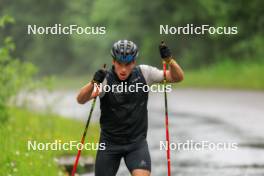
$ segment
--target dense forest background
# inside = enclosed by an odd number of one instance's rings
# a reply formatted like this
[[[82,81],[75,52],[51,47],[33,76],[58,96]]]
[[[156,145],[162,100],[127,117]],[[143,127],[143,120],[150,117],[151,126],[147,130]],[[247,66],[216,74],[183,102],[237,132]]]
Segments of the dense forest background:
[[[193,70],[226,60],[231,60],[235,62],[241,62],[245,61],[254,62],[263,62],[264,30],[264,12],[263,14],[264,1],[258,0],[249,1],[243,0],[236,1],[232,0],[217,1],[203,0],[192,1],[190,0],[180,1],[168,0],[146,1],[139,1],[127,0],[126,2],[118,0],[112,2],[105,0],[74,1],[52,0],[41,1],[29,0],[18,1],[0,0],[0,16],[8,15],[14,18],[14,22],[7,25],[1,30],[0,38],[11,36],[17,49],[12,53],[13,57],[18,58],[23,61],[29,61],[38,66],[40,75],[49,75],[53,74],[62,75],[71,75],[88,74],[93,72],[101,66],[105,62],[110,64],[111,61],[110,50],[114,41],[121,39],[127,39],[135,41],[140,48],[139,63],[151,64],[156,66],[160,65],[159,56],[157,46],[161,40],[165,40],[171,48],[179,63],[183,66],[185,70]],[[234,35],[211,35],[207,34],[203,35],[159,35],[159,25],[166,24],[173,26],[186,26],[187,23],[197,25],[208,24],[214,26],[238,26],[238,34]],[[55,24],[61,24],[64,26],[75,24],[82,26],[105,26],[107,30],[105,35],[89,35],[85,34],[81,35],[27,35],[27,27],[30,24],[35,24],[41,26],[52,26]]]

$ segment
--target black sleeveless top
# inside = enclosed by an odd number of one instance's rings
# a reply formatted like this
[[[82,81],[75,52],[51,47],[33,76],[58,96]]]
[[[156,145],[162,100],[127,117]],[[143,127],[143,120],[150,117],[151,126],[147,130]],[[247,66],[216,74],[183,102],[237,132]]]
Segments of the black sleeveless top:
[[[101,134],[101,138],[110,142],[121,144],[133,143],[146,138],[147,134],[148,122],[148,113],[147,106],[148,96],[148,92],[144,92],[140,87],[137,92],[131,92],[127,91],[119,92],[112,92],[114,91],[105,92],[104,97],[100,98],[101,118],[100,116]],[[137,65],[132,71],[129,77],[124,81],[120,81],[114,70],[114,67],[109,71],[106,77],[107,81],[107,85],[111,86],[114,85],[118,85],[122,84],[128,86],[139,84],[141,88],[142,87],[147,84],[139,67]]]

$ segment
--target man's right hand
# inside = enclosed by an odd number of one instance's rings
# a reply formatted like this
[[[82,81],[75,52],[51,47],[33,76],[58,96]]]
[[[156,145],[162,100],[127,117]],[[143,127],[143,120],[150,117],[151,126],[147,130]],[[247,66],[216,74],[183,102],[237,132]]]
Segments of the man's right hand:
[[[107,72],[107,71],[103,69],[99,69],[99,70],[95,72],[92,82],[98,83],[102,83],[106,76]]]

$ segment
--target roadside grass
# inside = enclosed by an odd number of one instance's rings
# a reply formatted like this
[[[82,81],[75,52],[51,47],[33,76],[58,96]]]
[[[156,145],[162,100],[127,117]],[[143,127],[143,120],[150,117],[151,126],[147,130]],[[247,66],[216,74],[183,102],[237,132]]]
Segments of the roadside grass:
[[[52,88],[56,90],[74,90],[79,89],[92,80],[92,75],[83,75],[73,76],[65,75],[63,76],[55,76],[52,82]]]
[[[175,84],[174,88],[202,88],[207,89],[211,88],[224,89],[230,89],[253,90],[264,90],[264,62],[256,63],[258,62],[245,62],[237,63],[227,60],[217,64],[206,67],[203,67],[199,69],[193,70],[184,70],[185,74],[185,80],[178,84]],[[60,76],[56,77],[54,82],[53,87],[56,90],[67,89],[65,90],[79,89],[91,80],[91,75],[86,76],[82,75],[78,76]]]
[[[188,71],[185,72],[185,77],[184,81],[178,84],[175,84],[175,87],[184,88],[208,88],[233,89],[260,90],[264,90],[264,63],[253,63],[249,62],[241,63],[236,63],[227,61],[216,64],[209,67],[198,69],[200,70]]]
[[[79,142],[86,122],[63,118],[56,115],[49,114],[39,114],[16,108],[12,108],[8,111],[10,112],[10,117],[7,122],[0,124],[1,143],[0,148],[1,153],[0,162],[0,175],[44,175],[42,176],[51,175],[65,175],[61,168],[58,167],[56,163],[56,157],[64,155],[76,155],[77,149],[67,151],[61,150],[28,150],[28,141],[47,142],[53,142],[56,140],[61,140],[61,143],[72,141],[76,141]],[[99,124],[90,124],[86,138],[86,142],[98,142],[99,130]],[[83,150],[82,155],[88,155],[95,157],[97,151]]]

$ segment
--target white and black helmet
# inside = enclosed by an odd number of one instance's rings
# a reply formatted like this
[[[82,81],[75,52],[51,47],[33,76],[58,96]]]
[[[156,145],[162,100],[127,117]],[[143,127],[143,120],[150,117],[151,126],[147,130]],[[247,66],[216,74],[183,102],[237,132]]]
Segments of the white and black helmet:
[[[136,45],[136,44],[131,41],[125,40],[120,40],[116,42],[115,42],[111,50],[111,54],[113,58],[114,59],[120,62],[124,63],[128,63],[134,60],[135,60],[138,55],[138,49]]]

